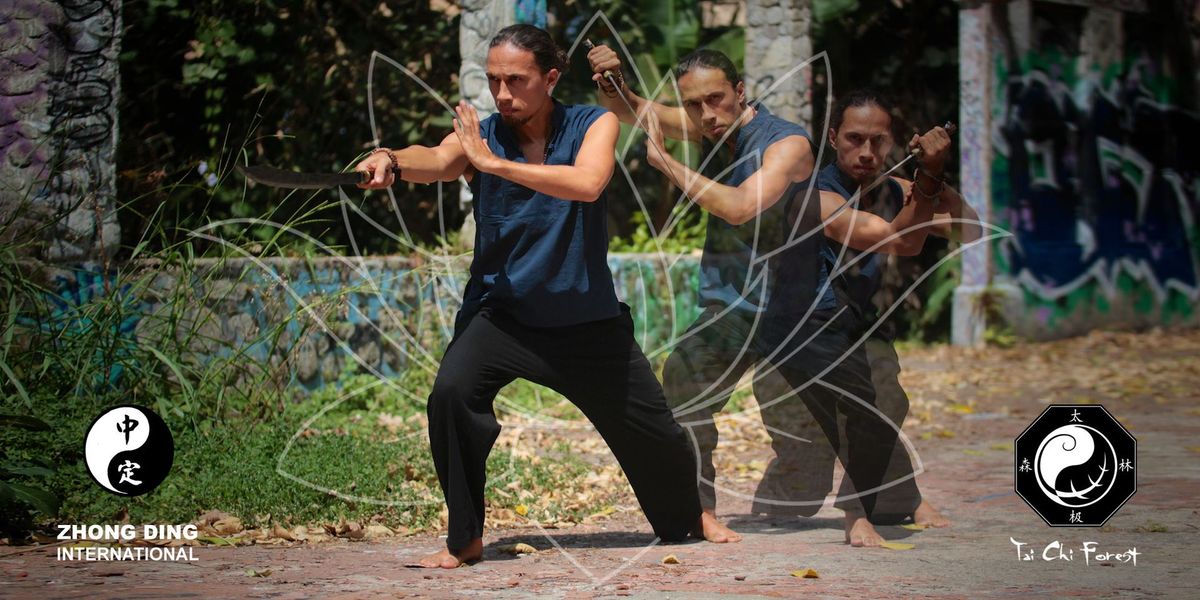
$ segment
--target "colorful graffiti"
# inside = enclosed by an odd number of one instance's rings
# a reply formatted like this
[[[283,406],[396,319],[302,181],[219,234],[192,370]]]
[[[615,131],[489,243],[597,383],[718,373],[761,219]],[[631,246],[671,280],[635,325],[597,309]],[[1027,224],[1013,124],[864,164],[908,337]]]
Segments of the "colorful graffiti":
[[[1054,326],[1056,321],[1087,306],[1104,313],[1114,298],[1125,298],[1142,316],[1157,312],[1162,320],[1190,317],[1200,293],[1196,214],[1200,201],[1200,155],[1186,148],[1200,133],[1200,117],[1172,104],[1176,89],[1161,60],[1143,49],[1127,51],[1123,59],[1100,65],[1075,52],[1052,46],[1033,49],[1018,60],[999,54],[995,57],[996,86],[992,122],[993,216],[1015,236],[997,242],[996,271],[1007,274],[1023,287],[1027,309],[1043,325]]]

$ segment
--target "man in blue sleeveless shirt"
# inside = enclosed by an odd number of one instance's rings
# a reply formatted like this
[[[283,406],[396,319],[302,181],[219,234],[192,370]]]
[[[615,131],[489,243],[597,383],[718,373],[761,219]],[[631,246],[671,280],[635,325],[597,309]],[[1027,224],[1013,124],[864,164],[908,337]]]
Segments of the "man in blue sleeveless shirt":
[[[395,152],[385,149],[364,160],[356,169],[372,173],[369,189],[391,186],[396,168],[403,180],[417,182],[449,181],[465,175],[474,193],[477,224],[475,252],[454,335],[442,360],[427,406],[432,456],[449,511],[447,548],[421,559],[420,566],[452,568],[481,557],[487,458],[500,430],[492,405],[496,392],[518,377],[552,388],[576,404],[599,431],[622,466],[655,533],[667,542],[683,539],[698,526],[700,512],[691,449],[685,432],[674,420],[650,365],[635,341],[629,308],[618,302],[607,263],[606,188],[615,165],[614,149],[619,128],[616,116],[599,107],[561,104],[549,96],[568,63],[547,32],[527,24],[503,28],[491,41],[487,62],[487,75],[498,112],[480,123],[474,109],[462,102],[454,130],[435,148],[412,146]]]
[[[846,332],[853,329],[835,322],[835,315],[812,312],[824,279],[820,229],[862,249],[874,246],[889,252],[912,252],[923,243],[924,233],[898,234],[931,216],[929,203],[913,203],[891,221],[843,207],[840,198],[807,194],[814,163],[810,138],[805,129],[771,115],[764,105],[746,101],[744,85],[729,59],[717,51],[700,50],[683,59],[676,71],[683,108],[672,108],[639,97],[620,80],[618,90],[602,74],[620,72],[620,61],[611,49],[598,45],[588,57],[601,91],[601,102],[627,122],[644,121],[650,138],[646,155],[651,165],[663,172],[696,203],[716,217],[708,220],[701,270],[700,301],[705,310],[682,337],[666,364],[664,387],[678,417],[692,414],[698,417],[686,422],[699,450],[704,532],[710,541],[737,541],[741,537],[716,520],[712,454],[718,439],[712,417],[722,409],[743,373],[757,363],[755,391],[773,441],[787,436],[796,403],[786,398],[807,389],[801,400],[823,410],[822,426],[829,439],[838,439],[836,406],[849,415],[847,468],[862,490],[876,488],[896,435],[865,410],[848,405],[840,394],[812,384],[816,375],[870,404],[874,398],[861,349],[854,349]],[[673,138],[702,143],[718,160],[708,160],[700,175],[662,151],[663,133]],[[856,545],[876,545],[880,540],[865,517],[872,499],[868,493],[862,502],[865,507],[847,516],[847,541]]]
[[[896,426],[903,424],[910,403],[898,379],[900,364],[893,344],[895,332],[891,321],[879,322],[875,298],[882,285],[887,257],[844,247],[832,238],[826,248],[826,263],[831,267],[841,264],[849,266],[823,294],[819,307],[837,306],[840,297],[861,317],[865,346],[878,406]],[[832,192],[849,201],[859,189],[871,185],[880,175],[893,142],[891,104],[883,95],[870,90],[858,90],[842,96],[833,109],[829,133],[830,144],[836,153],[835,162],[820,170],[817,183],[820,190]],[[933,199],[936,203],[929,231],[931,235],[968,242],[979,238],[978,215],[958,194],[941,180],[950,139],[941,128],[934,128],[923,153],[915,182],[893,176],[858,198],[858,208],[889,219],[899,211],[910,194]],[[921,495],[915,480],[907,450],[900,444],[895,445],[885,478],[899,483],[878,493],[874,522],[895,522],[911,517],[918,526],[945,527],[950,522]],[[812,468],[832,474],[832,451],[817,447],[799,451],[813,459],[806,461]],[[853,483],[845,479],[838,496],[845,499],[854,493]],[[831,488],[830,476],[823,476],[824,492]]]

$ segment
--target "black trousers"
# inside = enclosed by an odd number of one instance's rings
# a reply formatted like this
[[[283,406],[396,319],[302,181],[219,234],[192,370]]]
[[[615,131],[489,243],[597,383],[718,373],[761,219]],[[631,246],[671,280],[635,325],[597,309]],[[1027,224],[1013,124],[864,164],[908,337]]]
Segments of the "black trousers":
[[[432,455],[449,511],[447,547],[455,551],[483,534],[486,459],[501,429],[492,407],[497,391],[518,377],[556,390],[581,409],[607,443],[625,473],[655,534],[665,541],[683,540],[698,521],[700,511],[691,445],[667,406],[660,384],[634,338],[628,306],[622,305],[620,317],[565,327],[539,328],[526,327],[499,311],[485,306],[472,316],[460,319],[441,363],[427,407]]]
[[[663,385],[667,400],[678,419],[693,438],[697,451],[700,502],[704,509],[716,509],[716,494],[713,484],[716,474],[713,454],[720,438],[713,418],[726,407],[731,395],[731,390],[760,357],[751,337],[751,318],[735,310],[722,316],[720,307],[710,306],[690,325],[668,357],[664,367]]]
[[[710,483],[716,475],[712,455],[719,438],[712,417],[723,409],[729,398],[728,391],[752,365],[765,372],[755,376],[754,393],[769,431],[775,453],[755,494],[754,511],[805,516],[817,513],[831,486],[833,456],[841,457],[851,488],[872,491],[904,475],[887,469],[897,438],[895,430],[875,412],[875,393],[870,366],[862,346],[852,350],[859,329],[856,317],[848,312],[841,315],[815,314],[791,336],[794,323],[765,319],[751,332],[752,317],[732,312],[714,321],[721,309],[711,306],[699,317],[670,356],[664,374],[664,390],[679,419],[693,435],[699,450],[700,494],[703,507],[715,508],[715,492]],[[877,493],[868,493],[859,498],[839,500],[838,507],[875,516]],[[841,391],[835,391],[813,380],[817,377]]]
[[[922,497],[917,484],[908,450],[898,437],[883,476],[883,482],[891,484],[878,492],[871,521],[878,524],[896,524],[910,517],[921,503]],[[894,345],[889,341],[871,337],[864,344],[866,356],[870,366],[872,382],[876,392],[876,405],[896,427],[902,426],[909,410],[909,400],[898,378],[901,369]],[[849,478],[844,478],[839,493],[840,498],[854,494],[854,487]]]
[[[910,517],[922,501],[908,452],[896,433],[908,411],[908,399],[898,381],[899,360],[891,344],[870,337],[847,361],[847,376],[857,379],[866,375],[874,392],[874,400],[870,402],[880,413],[874,412],[847,398],[842,398],[838,404],[842,423],[838,437],[831,440],[827,434],[836,415],[830,415],[822,408],[828,405],[828,390],[818,393],[810,387],[799,394],[805,399],[800,405],[781,404],[779,414],[764,411],[764,421],[791,424],[791,431],[801,438],[813,440],[811,444],[797,443],[794,438],[775,436],[772,441],[778,458],[768,467],[759,491],[760,497],[775,496],[783,498],[822,498],[831,491],[834,459],[841,458],[847,472],[838,491],[837,508],[849,511],[866,511],[872,523],[883,525],[898,523]],[[851,431],[857,431],[858,440],[875,440],[867,445],[866,452],[854,452]],[[854,498],[857,489],[873,489],[878,491],[863,498]],[[845,387],[846,377],[831,379],[821,378]],[[849,468],[856,460],[862,463],[857,473]],[[762,512],[788,512],[775,507]],[[859,389],[863,382],[859,381],[848,390]],[[858,338],[851,333],[848,343]]]

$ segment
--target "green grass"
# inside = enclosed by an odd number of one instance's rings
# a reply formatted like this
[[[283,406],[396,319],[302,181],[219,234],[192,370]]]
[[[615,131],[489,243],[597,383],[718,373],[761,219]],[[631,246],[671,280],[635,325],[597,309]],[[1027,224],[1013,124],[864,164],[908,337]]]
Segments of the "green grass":
[[[284,412],[261,424],[218,427],[205,434],[193,428],[172,426],[177,450],[170,475],[156,490],[136,498],[119,497],[102,490],[89,476],[82,457],[83,439],[94,412],[74,402],[39,402],[38,417],[55,424],[50,432],[0,430],[0,441],[13,459],[41,460],[57,466],[53,475],[39,482],[63,500],[57,517],[47,520],[66,523],[106,523],[125,510],[133,523],[187,523],[206,510],[217,509],[238,516],[248,526],[264,525],[268,519],[289,524],[311,524],[380,517],[388,526],[421,529],[437,527],[442,501],[422,425],[391,432],[377,424],[366,407],[376,401],[368,392],[352,397],[312,421],[308,435],[297,438],[282,463],[278,462],[289,441],[313,417],[347,391],[325,390],[304,401],[290,404]],[[506,507],[519,500],[530,503],[551,490],[569,490],[590,468],[569,453],[555,452],[551,461],[514,457],[498,447],[489,460],[489,503]],[[579,519],[588,512],[587,508],[566,509],[550,504],[538,507],[543,519]],[[520,480],[516,501],[511,491],[500,497],[494,491],[515,479]],[[14,523],[30,523],[29,515],[14,514],[10,505],[7,517]],[[377,501],[355,501],[314,487]],[[277,473],[277,465],[292,476],[312,483],[312,487]]]

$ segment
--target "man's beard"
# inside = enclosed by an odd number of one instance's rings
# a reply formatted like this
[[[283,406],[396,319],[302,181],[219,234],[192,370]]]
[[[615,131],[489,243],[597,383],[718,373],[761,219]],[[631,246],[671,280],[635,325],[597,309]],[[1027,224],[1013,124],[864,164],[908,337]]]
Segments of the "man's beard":
[[[525,125],[531,118],[531,116],[520,117],[513,115],[505,115],[501,114],[501,118],[503,123],[510,128]]]

